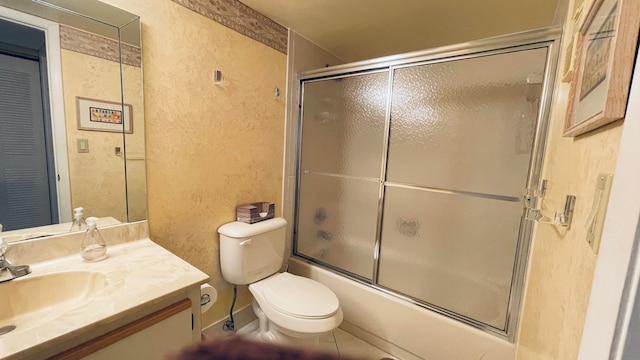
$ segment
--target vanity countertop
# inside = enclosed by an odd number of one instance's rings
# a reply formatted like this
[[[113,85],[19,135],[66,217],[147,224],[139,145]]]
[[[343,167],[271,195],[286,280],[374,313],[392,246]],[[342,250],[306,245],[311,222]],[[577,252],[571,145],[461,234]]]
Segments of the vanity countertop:
[[[21,328],[19,324],[15,330],[0,336],[0,358],[7,359],[44,358],[56,353],[49,353],[61,344],[78,340],[78,344],[112,330],[116,326],[139,318],[144,308],[152,308],[181,295],[186,289],[198,286],[208,280],[207,275],[147,238],[114,245],[108,247],[108,257],[101,261],[89,263],[82,260],[79,253],[31,264],[32,274],[0,284],[0,299],[10,302],[12,295],[5,284],[13,282],[26,281],[30,278],[65,272],[86,272],[101,273],[106,280],[106,285],[91,299],[79,304],[74,304],[73,308],[60,314],[51,314],[53,318],[37,326]],[[7,325],[0,316],[0,327]],[[32,295],[42,297],[48,295],[41,293]]]

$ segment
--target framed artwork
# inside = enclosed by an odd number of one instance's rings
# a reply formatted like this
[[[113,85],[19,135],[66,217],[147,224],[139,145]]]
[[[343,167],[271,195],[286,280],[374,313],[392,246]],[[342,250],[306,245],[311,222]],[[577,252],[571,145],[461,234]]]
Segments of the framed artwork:
[[[580,135],[624,117],[626,108],[637,43],[640,18],[640,2],[636,0],[595,0],[590,6],[578,33],[576,47],[575,72],[570,84],[568,104],[563,135],[568,137]]]
[[[110,132],[127,133],[133,133],[133,123],[132,119],[133,115],[131,104],[122,104],[118,102],[112,102],[86,98],[76,97],[76,104],[78,123],[78,130],[85,130]]]

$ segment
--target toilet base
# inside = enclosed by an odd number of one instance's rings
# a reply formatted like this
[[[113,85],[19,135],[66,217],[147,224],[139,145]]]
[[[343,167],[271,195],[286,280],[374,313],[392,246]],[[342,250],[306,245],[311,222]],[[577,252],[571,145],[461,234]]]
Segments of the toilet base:
[[[252,301],[252,307],[257,319],[237,331],[237,334],[242,335],[254,340],[268,342],[272,342],[294,346],[301,346],[306,348],[326,350],[335,349],[335,342],[332,331],[320,333],[304,333],[292,332],[286,329],[282,329],[268,319],[255,299]]]
[[[261,332],[260,329],[259,319],[257,319],[248,324],[237,331],[236,334],[241,335],[253,340],[267,342],[272,342],[280,344],[324,351],[337,352],[336,344],[332,332],[317,334],[312,334],[302,337],[296,337],[290,336],[279,331],[277,329],[271,328],[265,332]]]

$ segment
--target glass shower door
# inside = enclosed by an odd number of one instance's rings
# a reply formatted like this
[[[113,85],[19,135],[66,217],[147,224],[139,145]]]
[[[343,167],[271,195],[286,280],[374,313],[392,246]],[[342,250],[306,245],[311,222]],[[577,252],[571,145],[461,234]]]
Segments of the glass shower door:
[[[542,84],[547,54],[546,47],[430,64],[404,66],[394,69],[390,128],[381,238],[377,277],[378,285],[443,310],[505,331],[521,225],[522,205],[520,201],[522,189],[526,187],[542,92]]]
[[[303,83],[304,102],[302,112],[300,166],[298,197],[296,253],[350,273],[368,281],[372,281],[373,258],[376,234],[380,193],[388,92],[388,71],[384,71]]]

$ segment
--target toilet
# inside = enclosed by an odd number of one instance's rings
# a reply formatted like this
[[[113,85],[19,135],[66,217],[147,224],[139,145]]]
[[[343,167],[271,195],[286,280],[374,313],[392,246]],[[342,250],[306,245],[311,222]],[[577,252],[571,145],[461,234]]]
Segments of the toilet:
[[[337,297],[328,287],[314,280],[284,272],[279,272],[284,260],[286,231],[287,222],[282,218],[275,218],[252,224],[234,222],[223,225],[217,230],[220,235],[220,261],[223,279],[235,285],[247,285],[254,298],[252,306],[257,317],[259,326],[248,334],[251,337],[267,341],[283,342],[312,341],[330,332],[339,326],[343,319],[343,314]]]

